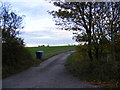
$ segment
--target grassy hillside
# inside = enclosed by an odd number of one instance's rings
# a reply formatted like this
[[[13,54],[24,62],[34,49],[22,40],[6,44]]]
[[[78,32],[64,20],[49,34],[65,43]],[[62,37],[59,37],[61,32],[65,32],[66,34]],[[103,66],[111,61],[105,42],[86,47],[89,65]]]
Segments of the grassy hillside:
[[[27,47],[27,48],[31,53],[32,54],[34,59],[36,58],[36,56],[35,52],[38,51],[44,51],[44,59],[47,59],[51,57],[52,56],[56,55],[60,53],[65,52],[72,50],[74,50],[76,46],[53,46],[51,47]]]

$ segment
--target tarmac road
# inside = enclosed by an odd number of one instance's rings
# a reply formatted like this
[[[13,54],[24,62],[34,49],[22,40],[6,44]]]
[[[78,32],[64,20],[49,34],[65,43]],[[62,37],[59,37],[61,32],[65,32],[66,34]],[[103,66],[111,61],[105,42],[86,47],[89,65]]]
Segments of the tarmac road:
[[[70,74],[66,69],[64,66],[65,62],[66,62],[67,58],[70,54],[74,52],[75,51],[69,51],[71,52],[64,53],[54,56],[51,58],[43,62],[39,65],[35,67],[33,67],[27,70],[20,73],[7,78],[3,80],[2,84],[3,88],[95,88],[99,86],[96,85],[91,85],[87,83],[84,83],[79,80],[71,75]]]

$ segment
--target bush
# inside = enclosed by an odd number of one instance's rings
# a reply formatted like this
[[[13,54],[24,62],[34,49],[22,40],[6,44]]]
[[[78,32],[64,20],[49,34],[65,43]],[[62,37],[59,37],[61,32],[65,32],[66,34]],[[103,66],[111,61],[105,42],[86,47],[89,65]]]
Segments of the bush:
[[[116,60],[117,61],[114,61],[111,59],[110,58],[108,62],[106,59],[106,57],[100,56],[102,57],[97,60],[94,59],[93,61],[90,61],[87,54],[86,53],[86,46],[79,46],[81,47],[77,47],[77,49],[78,51],[69,56],[68,59],[66,66],[71,73],[74,73],[72,74],[78,77],[82,80],[92,81],[101,82],[112,83],[112,84],[116,83],[120,83],[120,61]],[[120,84],[117,84],[117,88],[118,86]],[[120,56],[120,54],[118,53],[119,55],[117,56]]]
[[[27,68],[32,65],[33,60],[32,56],[26,48],[22,45],[17,42],[19,41],[13,40],[12,43],[3,43],[2,48],[2,57],[3,71],[3,76],[2,74],[3,78],[4,78],[8,76],[21,71]]]
[[[2,67],[3,71],[3,76],[2,74],[3,78],[4,78],[8,76],[23,70],[29,67],[32,63],[33,62],[31,54],[26,50],[23,44],[24,44],[23,39],[19,38],[18,39],[18,34],[19,36],[20,32],[19,30],[23,28],[23,24],[22,26],[23,20],[23,16],[21,16],[17,15],[14,11],[11,10],[11,5],[7,3],[1,3],[0,14],[0,24],[2,28],[0,28],[0,29],[2,33],[2,59],[3,69]]]

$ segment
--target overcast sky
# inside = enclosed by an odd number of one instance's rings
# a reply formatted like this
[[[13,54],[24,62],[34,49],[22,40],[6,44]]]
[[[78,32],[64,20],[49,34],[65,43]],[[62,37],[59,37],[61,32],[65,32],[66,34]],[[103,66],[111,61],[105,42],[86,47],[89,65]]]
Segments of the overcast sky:
[[[53,45],[59,45],[75,43],[75,40],[72,40],[73,35],[72,32],[68,31],[60,30],[56,28],[59,26],[55,26],[55,22],[52,20],[52,16],[47,12],[48,10],[52,11],[53,10],[57,10],[58,8],[53,5],[54,4],[47,2],[49,1],[41,0],[0,0],[0,1],[5,2],[9,2],[11,4],[12,8],[12,10],[14,10],[20,15],[25,15],[24,22],[23,26],[24,25],[25,26],[23,30],[21,30],[22,34],[19,36],[22,37],[24,39],[26,46],[37,46],[43,44],[48,45],[46,44]]]

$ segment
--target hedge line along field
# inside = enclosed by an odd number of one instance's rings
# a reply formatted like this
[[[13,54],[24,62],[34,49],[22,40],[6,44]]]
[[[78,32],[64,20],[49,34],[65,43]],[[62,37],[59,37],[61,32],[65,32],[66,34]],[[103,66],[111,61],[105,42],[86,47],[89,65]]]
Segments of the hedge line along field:
[[[29,50],[35,60],[36,56],[36,51],[44,51],[44,59],[47,59],[55,55],[65,52],[69,51],[74,50],[76,46],[52,46],[48,47],[27,47],[28,51]]]

